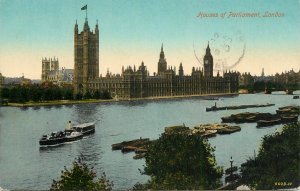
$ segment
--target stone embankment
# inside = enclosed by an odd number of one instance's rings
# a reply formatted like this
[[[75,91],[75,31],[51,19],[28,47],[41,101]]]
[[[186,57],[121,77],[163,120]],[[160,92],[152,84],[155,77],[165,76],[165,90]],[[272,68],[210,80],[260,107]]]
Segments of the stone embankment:
[[[139,101],[166,100],[180,99],[195,98],[201,98],[222,97],[231,97],[238,96],[238,94],[236,93],[221,93],[219,94],[208,94],[194,95],[174,96],[151,97],[139,98],[133,98],[123,99],[119,98],[109,99],[95,99],[75,100],[59,100],[49,101],[35,102],[31,101],[23,103],[13,103],[9,102],[5,103],[5,106],[18,107],[37,107],[46,106],[67,105],[71,105],[84,104],[110,102],[131,101]]]

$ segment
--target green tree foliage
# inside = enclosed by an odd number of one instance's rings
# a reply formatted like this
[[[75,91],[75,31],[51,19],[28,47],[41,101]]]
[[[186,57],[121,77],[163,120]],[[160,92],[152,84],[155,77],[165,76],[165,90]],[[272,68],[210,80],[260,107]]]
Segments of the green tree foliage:
[[[41,85],[33,84],[35,85],[25,86],[17,86],[10,88],[2,88],[1,91],[1,98],[5,99],[9,99],[9,102],[14,102],[21,103],[31,101],[37,102],[40,101],[61,100],[62,99],[73,99],[73,89],[68,87],[60,87],[53,85],[49,86]]]
[[[299,156],[300,146],[300,122],[284,126],[282,132],[277,132],[271,135],[268,135],[264,137],[258,156],[254,159],[250,159],[242,165],[241,173],[242,171],[242,177],[241,182],[253,188],[262,190],[281,189],[294,187],[293,188],[300,186],[300,160]]]
[[[86,99],[91,99],[92,97],[91,93],[88,91],[84,94],[83,98]]]
[[[22,87],[12,87],[14,88],[10,89],[9,94],[9,101],[12,102],[16,102],[23,103],[29,100],[28,92],[26,88]]]
[[[295,90],[299,89],[299,86],[297,82],[290,82],[286,84],[279,83],[270,81],[257,81],[253,83],[253,84],[245,86],[246,85],[240,85],[239,88],[242,89],[247,89],[251,91],[260,92],[265,91],[265,89],[272,90],[287,90],[285,89],[291,90]]]
[[[101,98],[104,99],[112,99],[110,92],[108,90],[104,90],[102,93],[102,94]]]
[[[63,95],[63,99],[70,100],[74,99],[73,98],[73,90],[69,88],[64,88],[62,94]]]
[[[96,99],[100,99],[101,98],[101,94],[99,90],[96,90],[93,95],[93,98]]]
[[[5,99],[8,99],[10,94],[9,93],[10,90],[7,88],[2,88],[1,91],[1,96],[0,94],[1,98]]]
[[[41,87],[37,86],[32,86],[29,91],[31,92],[29,96],[31,97],[29,99],[35,102],[40,101],[41,101],[41,100],[43,93],[43,89]]]
[[[266,85],[264,81],[258,81],[254,83],[253,86],[253,90],[256,91],[264,91],[266,87]]]
[[[57,181],[53,180],[50,190],[55,191],[62,191],[66,190],[67,191],[73,190],[80,191],[84,191],[88,190],[90,191],[107,190],[112,190],[113,184],[113,183],[109,181],[106,177],[105,173],[103,173],[101,177],[96,181],[94,179],[97,177],[95,172],[87,166],[87,164],[83,161],[83,157],[81,156],[73,162],[73,166],[69,171],[65,166],[65,169],[61,172],[61,176],[59,180]]]
[[[74,99],[73,90],[71,87],[60,87],[53,84],[41,84],[43,85],[34,84],[32,85],[24,86],[17,86],[10,88],[2,88],[0,92],[0,95],[2,99],[9,99],[9,102],[23,103],[25,102],[32,101],[37,102],[42,101],[63,100],[61,99],[72,100]],[[75,95],[75,99],[80,100],[84,98],[85,99],[111,99],[111,96],[108,90],[99,91],[97,90],[93,95],[89,92],[87,92],[83,95],[79,93]]]
[[[84,96],[80,93],[77,93],[75,96],[76,101],[77,100],[81,100],[83,97]]]
[[[135,185],[134,189],[181,189],[179,190],[188,189],[214,189],[220,185],[220,178],[222,177],[223,171],[221,167],[217,167],[214,154],[213,155],[214,150],[205,139],[198,135],[174,134],[167,135],[162,133],[161,137],[149,146],[145,159],[146,159],[146,165],[143,173],[148,175],[152,178],[144,185],[139,184]]]
[[[93,95],[92,97],[95,99],[112,99],[110,92],[108,90],[104,90],[102,91],[96,90]]]

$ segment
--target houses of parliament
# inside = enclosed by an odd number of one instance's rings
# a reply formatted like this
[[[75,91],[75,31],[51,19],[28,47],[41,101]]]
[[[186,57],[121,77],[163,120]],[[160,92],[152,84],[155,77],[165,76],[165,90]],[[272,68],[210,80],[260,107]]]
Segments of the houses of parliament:
[[[235,72],[225,72],[222,77],[218,72],[217,76],[213,76],[213,57],[211,53],[209,45],[207,44],[206,53],[203,59],[204,66],[202,69],[193,67],[190,75],[185,74],[182,63],[180,63],[178,74],[175,68],[168,67],[162,44],[159,56],[157,73],[152,76],[150,76],[146,66],[143,61],[137,68],[129,66],[125,68],[122,67],[122,74],[112,75],[108,72],[107,72],[106,76],[99,76],[99,33],[98,22],[96,25],[94,31],[90,29],[87,18],[83,26],[83,30],[79,34],[77,21],[74,30],[74,73],[73,84],[75,93],[79,93],[83,94],[87,92],[94,93],[92,92],[99,91],[108,90],[113,97],[123,99],[155,97],[189,96],[194,95],[213,94],[236,93],[238,90],[238,74]]]

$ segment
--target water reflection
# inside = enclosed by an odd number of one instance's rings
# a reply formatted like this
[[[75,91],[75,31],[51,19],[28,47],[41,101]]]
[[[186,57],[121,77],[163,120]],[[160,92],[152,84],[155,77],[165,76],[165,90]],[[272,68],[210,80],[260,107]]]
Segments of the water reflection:
[[[141,99],[141,101],[137,100],[138,101],[134,101],[124,102],[119,105],[121,105],[127,107],[134,107],[138,106],[140,107],[144,107],[148,104],[149,104],[150,101],[146,100],[142,101]]]
[[[47,105],[43,107],[46,109],[44,110],[49,110],[47,111],[52,110],[50,109],[54,106],[50,105]]]
[[[73,104],[67,104],[63,106],[67,108],[72,108],[73,106]]]
[[[61,108],[63,106],[59,104],[60,105],[54,105],[55,108]]]
[[[25,111],[29,109],[29,107],[25,106],[24,107],[20,107],[20,111],[21,110]]]
[[[31,109],[36,110],[40,110],[42,108],[39,106],[35,106]]]
[[[97,109],[96,109],[99,105],[100,104],[92,103],[91,104],[81,105],[75,105],[72,116],[73,118],[74,116],[73,121],[74,121],[78,123],[82,123],[98,121],[98,118],[94,115],[97,113]]]

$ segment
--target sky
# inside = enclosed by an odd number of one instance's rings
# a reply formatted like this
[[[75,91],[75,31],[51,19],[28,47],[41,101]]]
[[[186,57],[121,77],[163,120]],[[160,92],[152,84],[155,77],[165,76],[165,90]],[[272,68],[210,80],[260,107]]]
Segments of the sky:
[[[121,73],[122,66],[134,65],[139,66],[143,60],[151,75],[157,71],[157,64],[162,43],[168,65],[178,68],[181,61],[186,75],[190,74],[193,66],[202,67],[205,49],[209,43],[214,58],[215,72],[228,69],[243,72],[249,72],[254,75],[260,75],[263,67],[266,75],[270,75],[294,69],[298,71],[300,67],[300,0],[294,0],[159,0],[83,0],[79,1],[71,0],[0,0],[0,71],[4,76],[13,77],[24,76],[31,79],[40,79],[42,58],[58,58],[60,67],[74,68],[74,26],[77,19],[80,31],[82,30],[86,12],[80,9],[87,4],[89,27],[93,30],[98,19],[100,33],[99,52],[100,74],[105,75],[108,69],[113,73]],[[229,17],[230,13],[259,14],[260,17]],[[263,17],[265,12],[274,13],[278,17]],[[216,15],[218,17],[197,17],[202,14],[207,16]]]

